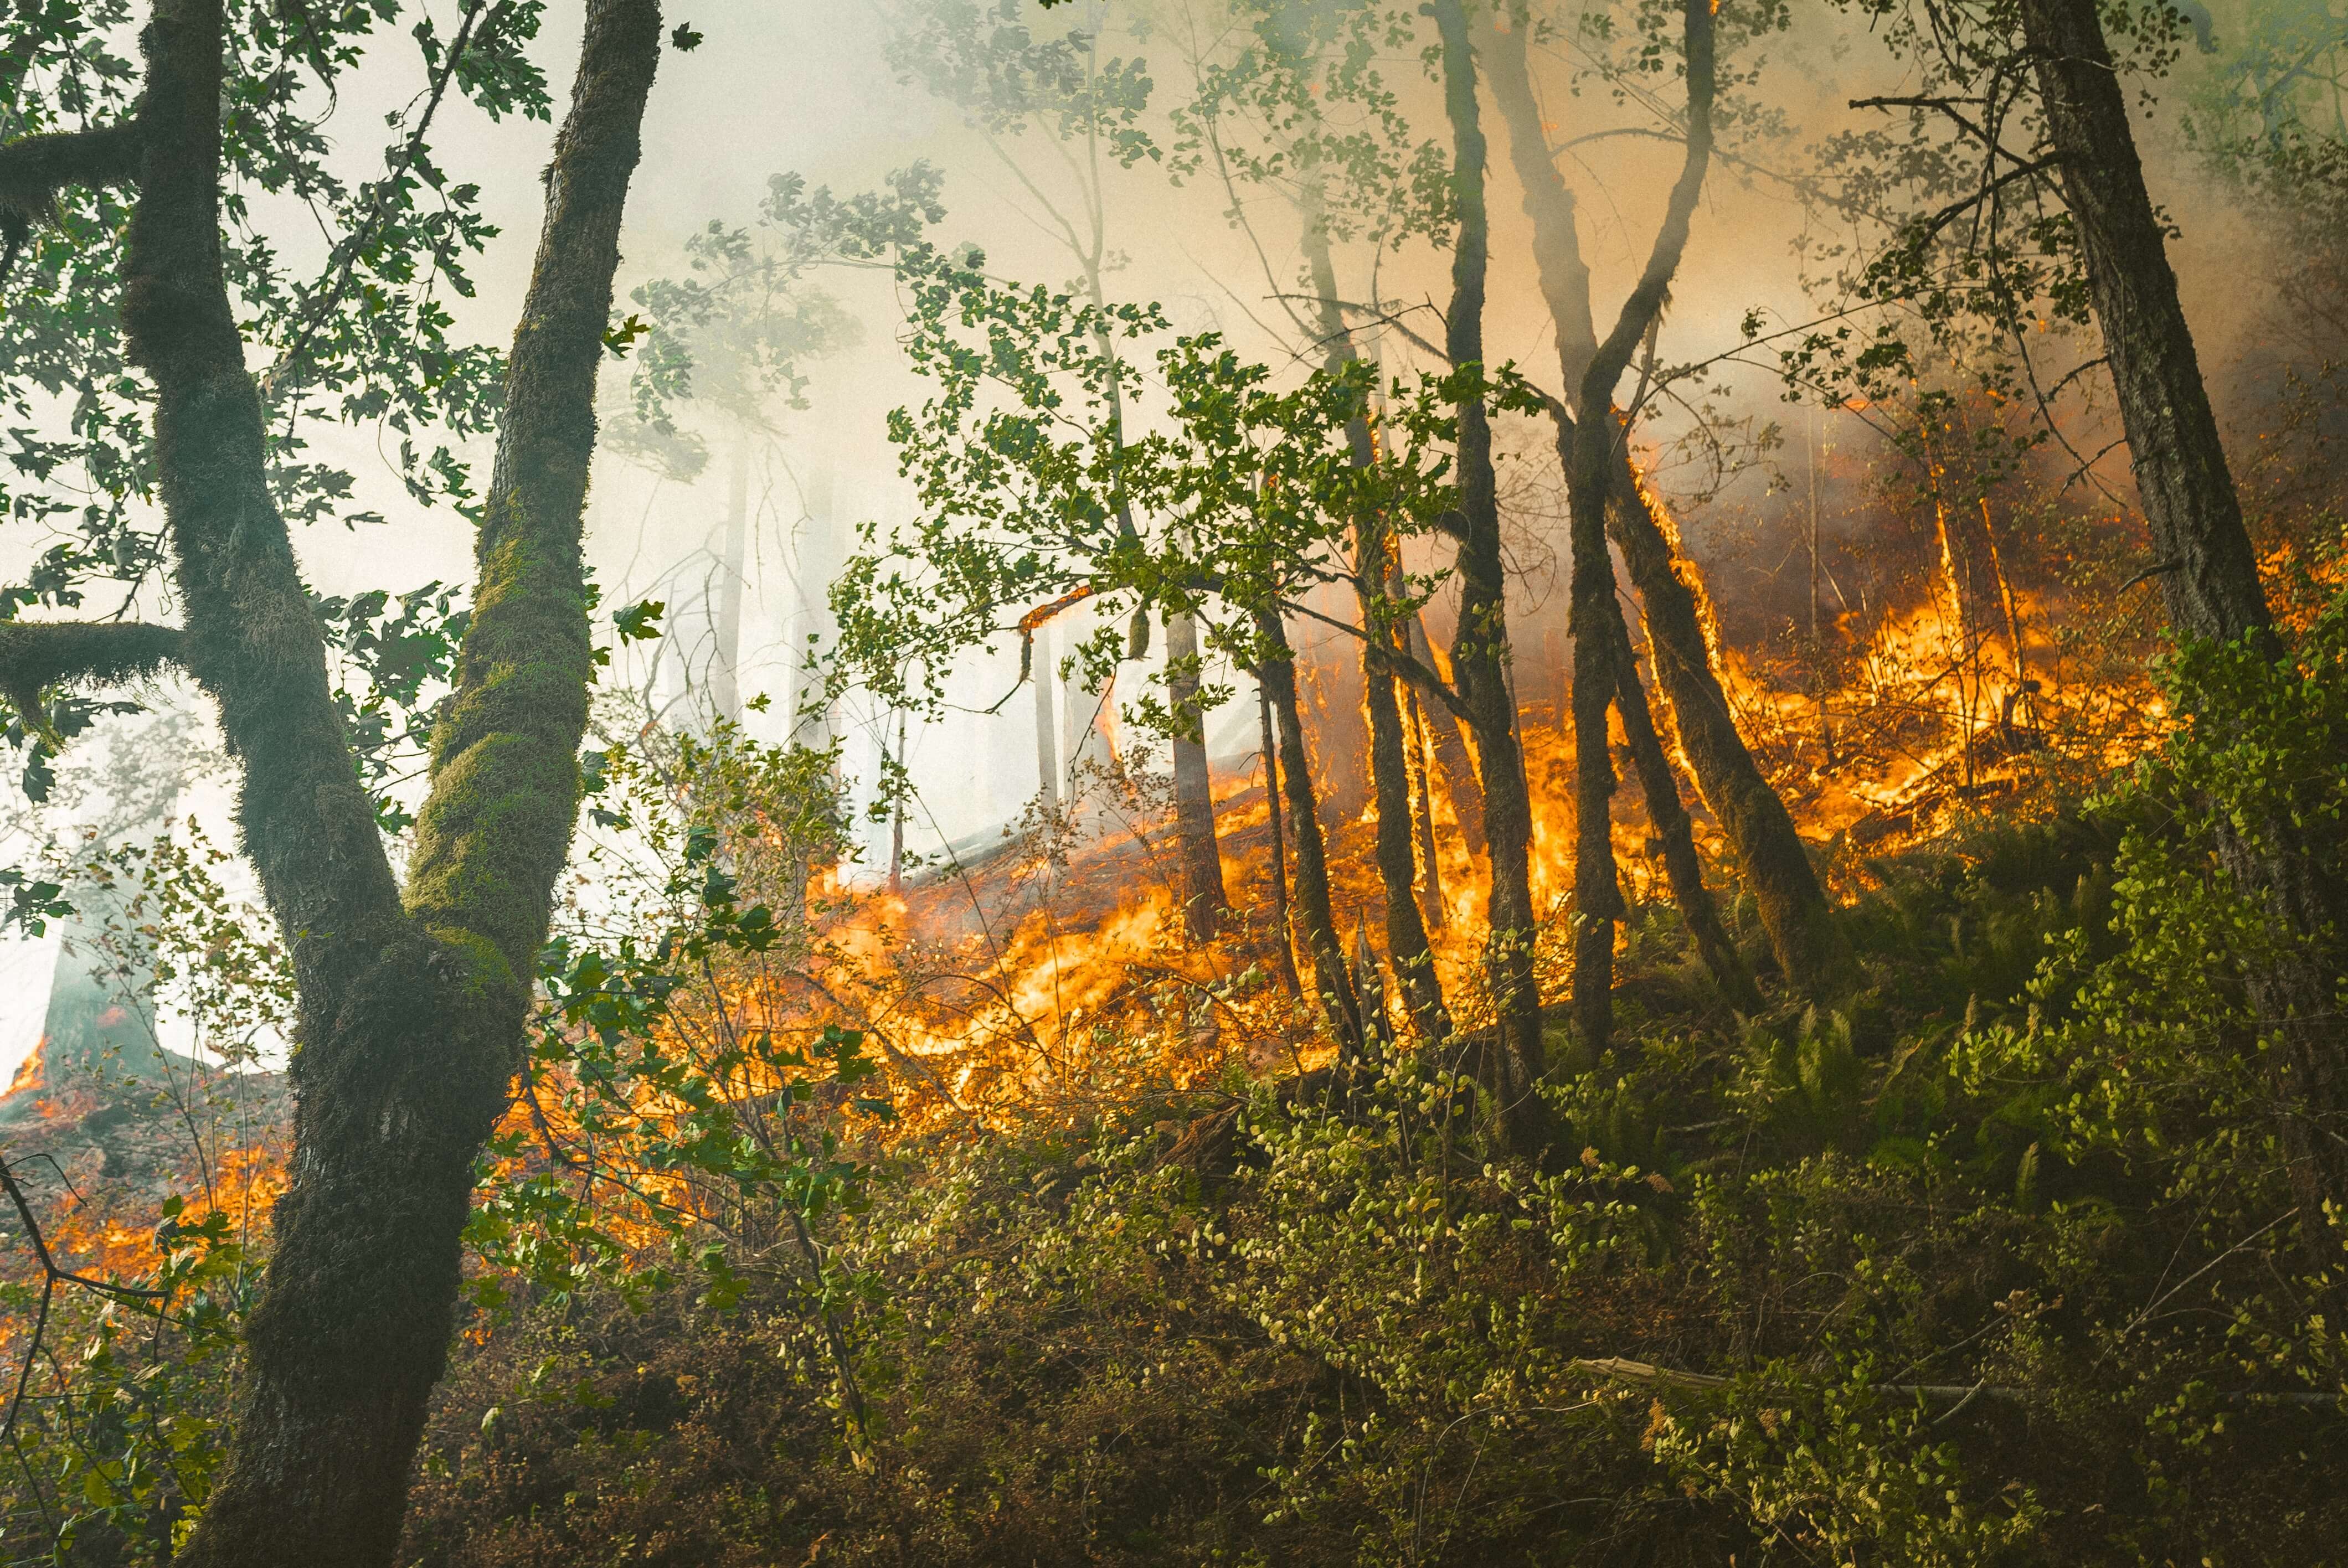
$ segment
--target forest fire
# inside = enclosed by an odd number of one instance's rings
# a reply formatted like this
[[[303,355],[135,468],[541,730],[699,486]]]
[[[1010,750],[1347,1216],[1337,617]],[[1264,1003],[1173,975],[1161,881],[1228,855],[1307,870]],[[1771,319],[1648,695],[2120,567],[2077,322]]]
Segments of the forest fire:
[[[2348,378],[2347,22],[2311,0],[1556,6],[1548,0],[910,0],[833,7],[118,2],[15,6],[0,56],[0,376],[9,406],[0,736],[17,754],[0,912],[18,1061],[0,1102],[0,1561],[88,1568],[530,1568],[554,1563],[1403,1568],[2331,1562],[2348,1501],[2321,1463],[2348,1410]]]

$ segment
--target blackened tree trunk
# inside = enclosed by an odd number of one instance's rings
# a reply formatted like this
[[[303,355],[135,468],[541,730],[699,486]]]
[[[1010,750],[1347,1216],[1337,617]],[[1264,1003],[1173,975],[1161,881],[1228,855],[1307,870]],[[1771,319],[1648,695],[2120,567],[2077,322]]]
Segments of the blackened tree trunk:
[[[1597,351],[1589,272],[1579,249],[1574,193],[1554,166],[1530,77],[1523,32],[1496,20],[1488,41],[1488,74],[1508,129],[1512,161],[1534,231],[1538,277],[1552,324],[1557,357],[1569,396],[1575,396]],[[1619,604],[1610,590],[1594,609],[1608,624],[1614,706],[1622,722],[1673,898],[1709,970],[1736,1005],[1750,1008],[1759,1001],[1750,976],[1727,938],[1714,899],[1702,880],[1702,864],[1672,767],[1656,731]],[[1558,446],[1561,467],[1570,476],[1574,424],[1560,413]],[[1603,528],[1574,535],[1576,550],[1586,545],[1605,555]],[[1611,559],[1604,562],[1611,589]]]
[[[1653,502],[1637,481],[1625,440],[1610,440],[1607,523],[1640,597],[1653,651],[1653,671],[1698,792],[1722,826],[1757,907],[1780,967],[1797,989],[1828,995],[1849,979],[1848,948],[1793,820],[1743,743],[1715,668],[1688,564],[1680,560]],[[1522,34],[1490,34],[1490,82],[1509,129],[1511,156],[1532,224],[1537,271],[1552,321],[1566,397],[1577,420],[1592,416],[1581,393],[1597,346],[1590,300],[1590,275],[1579,245],[1572,193],[1551,159],[1528,68]],[[1560,446],[1569,449],[1574,436],[1560,419]],[[1612,402],[1598,406],[1597,417],[1612,417]]]
[[[1681,561],[1637,481],[1615,415],[1607,407],[1593,417],[1617,428],[1610,446],[1611,492],[1607,523],[1640,599],[1650,638],[1653,672],[1697,789],[1722,829],[1751,893],[1773,952],[1788,983],[1812,997],[1832,997],[1848,989],[1855,974],[1849,948],[1790,814],[1745,745],[1711,656],[1691,567]]]
[[[1272,921],[1276,938],[1277,970],[1291,998],[1302,997],[1302,985],[1294,962],[1282,806],[1280,763],[1269,689],[1259,680],[1259,698],[1262,758],[1263,770],[1270,855]]]
[[[2240,508],[2134,142],[2125,97],[2092,0],[2024,0],[2020,7],[2063,188],[2078,235],[2152,541],[2159,556],[2155,571],[2172,627],[2188,638],[2247,644],[2271,659],[2282,657]],[[2348,1214],[2348,1025],[2339,1011],[2342,932],[2348,931],[2348,894],[2327,875],[2318,848],[2300,825],[2271,820],[2243,828],[2221,821],[2219,855],[2238,885],[2265,904],[2295,938],[2250,978],[2250,999],[2273,1044],[2285,1144],[2311,1260],[2337,1271],[2341,1220],[2321,1223],[2327,1203]]]
[[[1495,1076],[1500,1139],[1513,1149],[1530,1150],[1547,1136],[1545,1106],[1534,1087],[1543,1072],[1542,1020],[1532,953],[1538,927],[1529,881],[1532,825],[1507,671],[1509,660],[1503,554],[1488,417],[1480,398],[1459,404],[1457,449],[1462,528],[1457,564],[1462,587],[1460,621],[1452,653],[1453,674],[1476,741],[1489,863],[1490,972],[1500,1050]],[[1447,113],[1453,137],[1453,184],[1457,220],[1445,351],[1456,368],[1482,365],[1488,241],[1486,200],[1487,146],[1480,122],[1473,48],[1461,0],[1432,0],[1439,38]]]
[[[1437,840],[1435,829],[1432,797],[1433,753],[1423,697],[1415,687],[1404,688],[1406,728],[1405,738],[1406,764],[1410,771],[1411,798],[1418,860],[1423,876],[1423,917],[1431,929],[1440,929],[1448,922]]]
[[[1263,651],[1257,674],[1279,732],[1280,777],[1286,808],[1292,884],[1292,916],[1313,971],[1315,993],[1346,1061],[1357,1059],[1362,1044],[1361,1019],[1334,919],[1326,864],[1325,841],[1319,820],[1312,771],[1297,696],[1292,654],[1278,611],[1262,608],[1254,617]]]
[[[1354,582],[1365,642],[1362,663],[1369,734],[1370,774],[1376,809],[1375,857],[1381,874],[1388,953],[1416,1033],[1428,1045],[1439,1044],[1448,1034],[1447,1014],[1428,936],[1417,905],[1411,789],[1401,712],[1388,655],[1400,650],[1388,604],[1390,539],[1382,518],[1366,513],[1354,518]],[[1339,307],[1334,258],[1317,202],[1306,202],[1303,247],[1318,301],[1327,361],[1332,369],[1354,362],[1358,356]],[[1355,467],[1368,467],[1377,457],[1367,419],[1356,416],[1348,425],[1350,457]]]
[[[1617,637],[1614,658],[1617,690],[1615,701],[1672,894],[1706,968],[1733,1006],[1748,1012],[1758,1010],[1763,1000],[1721,917],[1716,902],[1703,880],[1702,860],[1694,842],[1693,824],[1679,794],[1677,783],[1653,718],[1646,693],[1636,674],[1636,655],[1620,613],[1613,618]]]
[[[1570,454],[1569,499],[1573,543],[1571,610],[1575,659],[1573,706],[1577,751],[1577,927],[1574,1009],[1584,1050],[1594,1060],[1609,1040],[1614,922],[1622,910],[1611,843],[1611,797],[1614,783],[1605,716],[1616,692],[1636,684],[1635,670],[1620,666],[1628,647],[1603,529],[1612,445],[1628,440],[1625,427],[1610,416],[1579,420]],[[1591,358],[1579,395],[1584,410],[1612,410],[1613,390],[1638,343],[1656,323],[1685,249],[1695,207],[1710,162],[1715,70],[1714,0],[1686,0],[1684,28],[1687,108],[1685,157],[1646,266],[1612,328]]]
[[[1440,774],[1463,845],[1471,858],[1482,858],[1487,852],[1483,789],[1456,714],[1438,694],[1428,692],[1421,702],[1427,739],[1432,751],[1435,771]],[[1407,625],[1408,651],[1418,664],[1432,671],[1435,668],[1433,647],[1421,615],[1414,613]]]
[[[1388,954],[1414,1025],[1422,1042],[1438,1044],[1449,1032],[1448,1017],[1428,935],[1417,904],[1412,794],[1403,718],[1391,670],[1375,645],[1365,647],[1363,661],[1370,733],[1371,770],[1377,807],[1375,853],[1385,895]],[[1386,545],[1374,519],[1358,524],[1356,582],[1371,580],[1373,571],[1379,575]],[[1373,610],[1378,597],[1365,590],[1362,596],[1365,634],[1393,648],[1391,633]]]
[[[390,867],[329,686],[322,634],[268,485],[263,413],[225,283],[221,237],[223,0],[157,0],[145,42],[149,76],[130,163],[103,172],[139,188],[124,241],[121,321],[129,354],[155,385],[155,463],[185,627],[167,646],[98,649],[79,673],[175,657],[213,700],[241,775],[239,833],[291,951],[297,986],[295,1148],[262,1300],[252,1317],[227,1470],[178,1561],[201,1565],[385,1564],[396,1552],[415,1446],[450,1339],[474,1162],[520,1065],[525,1011],[574,816],[592,654],[580,547],[595,378],[608,318],[620,221],[661,36],[653,0],[589,0],[573,104],[551,161],[540,256],[510,366],[499,448],[479,537],[474,611],[434,755],[404,896]]]
[[[1200,684],[1194,665],[1198,655],[1195,620],[1186,612],[1178,611],[1166,617],[1169,658],[1173,672],[1169,692],[1178,727],[1171,746],[1178,845],[1183,887],[1185,930],[1193,941],[1206,941],[1218,932],[1229,906],[1223,879],[1210,771],[1203,736],[1203,712],[1198,712]]]

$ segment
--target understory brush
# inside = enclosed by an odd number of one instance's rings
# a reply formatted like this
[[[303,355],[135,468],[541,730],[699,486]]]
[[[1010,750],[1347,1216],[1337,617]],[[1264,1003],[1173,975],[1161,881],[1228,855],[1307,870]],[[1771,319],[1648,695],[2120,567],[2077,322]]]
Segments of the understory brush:
[[[1476,1090],[1442,1051],[1399,1050],[1357,1071],[1251,1083],[1238,1071],[1085,1128],[1018,1125],[897,1143],[829,1221],[829,1265],[858,1280],[850,1333],[861,1420],[846,1419],[805,1293],[751,1289],[723,1308],[675,1282],[637,1313],[609,1290],[522,1312],[465,1356],[438,1415],[410,1542],[416,1563],[2307,1563],[2336,1559],[2348,1504],[2333,1482],[2344,1387],[2336,1284],[2292,1199],[2244,973],[2274,938],[2217,869],[2209,824],[2253,786],[2271,790],[2277,769],[2300,821],[2337,824],[2348,632],[2337,610],[2308,636],[2295,668],[2189,655],[2168,671],[2184,724],[2168,753],[2100,798],[1876,864],[1873,893],[1847,914],[1862,981],[1838,1004],[1725,1008],[1658,921],[1633,923],[1628,1028],[1596,1069],[1545,1087],[1562,1135],[1540,1163],[1488,1149]],[[2266,784],[2210,753],[2271,734]]]

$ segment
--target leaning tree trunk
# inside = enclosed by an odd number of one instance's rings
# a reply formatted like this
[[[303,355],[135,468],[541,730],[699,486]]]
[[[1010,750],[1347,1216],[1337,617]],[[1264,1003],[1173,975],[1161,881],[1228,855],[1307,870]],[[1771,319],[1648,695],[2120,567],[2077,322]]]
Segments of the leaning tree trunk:
[[[1375,854],[1385,897],[1387,951],[1417,1035],[1428,1046],[1437,1045],[1448,1035],[1448,1018],[1429,939],[1416,900],[1411,786],[1395,679],[1381,652],[1397,651],[1393,622],[1385,613],[1390,542],[1383,519],[1371,512],[1354,518],[1354,584],[1365,641],[1362,662],[1369,733],[1370,774],[1376,807]],[[1329,237],[1316,200],[1306,203],[1303,240],[1309,271],[1317,296],[1329,366],[1334,369],[1356,362],[1358,355],[1342,318]],[[1377,459],[1367,419],[1359,415],[1348,424],[1349,455],[1354,466],[1366,468]]]
[[[2247,644],[2271,659],[2283,656],[2167,256],[2162,226],[2145,185],[2122,88],[2092,0],[2023,0],[2021,10],[2066,201],[2077,231],[2157,560],[2155,571],[2171,625],[2184,637]],[[2340,1222],[2321,1223],[2326,1205],[2348,1205],[2348,1026],[2340,1014],[2341,933],[2348,930],[2348,895],[2323,870],[2320,847],[2298,824],[2269,821],[2248,832],[2220,822],[2219,856],[2239,885],[2263,903],[2296,938],[2250,977],[2250,1000],[2272,1039],[2286,1153],[2312,1260],[2336,1271]]]
[[[1757,907],[1780,967],[1797,989],[1828,994],[1849,979],[1848,948],[1793,820],[1742,740],[1715,671],[1687,564],[1680,561],[1637,478],[1624,441],[1614,439],[1608,477],[1608,526],[1640,597],[1651,641],[1654,672],[1696,787],[1722,826]],[[1489,35],[1494,95],[1509,126],[1511,154],[1533,230],[1533,250],[1542,292],[1550,313],[1567,398],[1580,419],[1591,416],[1590,405],[1577,402],[1597,346],[1590,301],[1590,275],[1579,245],[1572,193],[1550,157],[1519,32]],[[1570,445],[1572,436],[1560,425],[1560,445]],[[1611,417],[1611,401],[1599,413]]]
[[[1489,422],[1482,400],[1471,397],[1457,406],[1457,454],[1462,528],[1457,560],[1462,587],[1459,626],[1452,651],[1453,671],[1478,747],[1489,868],[1490,971],[1501,1056],[1496,1079],[1501,1140],[1513,1148],[1528,1151],[1547,1136],[1545,1105],[1534,1087],[1543,1072],[1542,1019],[1532,952],[1538,931],[1529,878],[1532,825],[1509,682],[1504,567]],[[1482,365],[1488,239],[1485,193],[1487,148],[1479,118],[1473,51],[1462,0],[1432,0],[1439,36],[1446,106],[1454,142],[1453,184],[1457,217],[1446,349],[1454,367]]]
[[[1166,617],[1170,677],[1169,694],[1177,728],[1171,745],[1179,857],[1182,875],[1185,928],[1192,941],[1206,941],[1217,933],[1229,906],[1222,873],[1210,778],[1203,735],[1203,712],[1199,711],[1200,682],[1194,666],[1198,655],[1195,620],[1188,612],[1177,611]]]
[[[1362,1046],[1361,1019],[1334,917],[1325,850],[1294,678],[1292,657],[1278,611],[1261,608],[1253,615],[1264,651],[1257,673],[1279,731],[1280,777],[1287,810],[1292,888],[1291,913],[1313,970],[1315,992],[1346,1061],[1355,1059]]]
[[[1653,721],[1645,692],[1637,676],[1636,656],[1620,613],[1614,616],[1616,704],[1648,809],[1650,825],[1661,854],[1669,887],[1704,963],[1733,1006],[1747,1012],[1758,1011],[1763,1000],[1720,916],[1716,902],[1704,882],[1701,856],[1695,845],[1691,819],[1681,799],[1673,773]]]
[[[1670,719],[1699,792],[1728,840],[1780,968],[1792,986],[1816,998],[1847,990],[1854,976],[1849,948],[1790,814],[1743,742],[1712,660],[1695,589],[1632,470],[1625,439],[1618,433],[1611,439],[1609,528],[1642,602],[1656,682],[1666,698]],[[1594,417],[1620,427],[1610,407]]]
[[[474,1162],[518,1068],[530,989],[572,827],[592,656],[580,546],[595,378],[609,308],[620,220],[661,36],[653,0],[588,0],[580,74],[551,166],[540,256],[512,354],[498,461],[478,538],[479,580],[454,692],[438,733],[405,899],[396,885],[330,692],[321,634],[267,483],[262,410],[223,282],[220,233],[222,0],[158,0],[149,38],[141,192],[127,234],[123,314],[129,352],[155,382],[157,470],[186,619],[183,661],[213,701],[242,774],[240,833],[292,954],[298,989],[295,1148],[261,1303],[253,1313],[227,1471],[178,1561],[223,1568],[387,1563],[396,1548],[414,1450],[450,1338]]]
[[[1424,917],[1431,928],[1443,928],[1448,917],[1433,813],[1431,772],[1433,758],[1422,694],[1413,686],[1401,690],[1405,701],[1405,746],[1418,860],[1424,875]]]

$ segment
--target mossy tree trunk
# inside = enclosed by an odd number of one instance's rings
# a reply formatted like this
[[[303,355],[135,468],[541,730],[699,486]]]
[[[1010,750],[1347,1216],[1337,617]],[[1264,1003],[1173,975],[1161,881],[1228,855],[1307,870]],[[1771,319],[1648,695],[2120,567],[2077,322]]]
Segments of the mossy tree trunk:
[[[319,627],[268,483],[263,411],[226,288],[221,235],[224,0],[155,0],[134,160],[107,177],[138,186],[125,240],[120,315],[129,355],[154,384],[156,470],[185,627],[151,648],[111,642],[75,672],[90,679],[159,654],[179,661],[212,699],[241,774],[240,836],[291,950],[297,983],[295,1148],[261,1303],[252,1317],[227,1469],[178,1561],[205,1567],[386,1563],[396,1551],[415,1445],[451,1337],[474,1162],[519,1067],[530,989],[572,828],[592,658],[580,546],[596,371],[608,317],[621,216],[661,36],[654,0],[587,0],[580,74],[547,177],[546,226],[510,368],[499,455],[479,532],[473,617],[433,759],[405,894],[395,878],[336,709]]]
[[[1490,425],[1483,402],[1471,398],[1458,405],[1457,456],[1462,521],[1457,560],[1461,587],[1460,620],[1452,651],[1453,674],[1477,747],[1490,876],[1488,913],[1490,933],[1489,966],[1499,1050],[1493,1080],[1498,1104],[1498,1128],[1504,1143],[1522,1151],[1538,1146],[1547,1136],[1545,1108],[1534,1087],[1544,1069],[1541,1010],[1532,957],[1538,927],[1529,887],[1532,825],[1509,683],[1505,574]],[[1454,144],[1452,179],[1457,221],[1445,353],[1454,367],[1482,364],[1488,242],[1486,195],[1487,144],[1481,127],[1473,46],[1462,0],[1434,0],[1430,7],[1437,27],[1446,108]]]
[[[1609,441],[1605,521],[1640,597],[1653,653],[1653,669],[1697,789],[1722,828],[1748,886],[1781,968],[1797,988],[1815,995],[1830,993],[1849,978],[1849,951],[1793,820],[1742,740],[1711,657],[1690,566],[1679,559],[1652,501],[1638,484],[1625,441]],[[1598,346],[1590,300],[1590,275],[1579,244],[1572,192],[1551,159],[1527,66],[1523,35],[1488,32],[1494,96],[1509,127],[1511,156],[1532,225],[1538,277],[1551,319],[1571,420],[1560,416],[1560,449],[1570,451],[1574,436],[1569,425],[1592,416],[1581,391]],[[1600,418],[1612,415],[1611,400],[1599,407]],[[1663,804],[1650,792],[1651,815]]]

